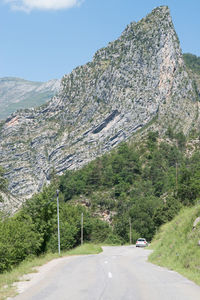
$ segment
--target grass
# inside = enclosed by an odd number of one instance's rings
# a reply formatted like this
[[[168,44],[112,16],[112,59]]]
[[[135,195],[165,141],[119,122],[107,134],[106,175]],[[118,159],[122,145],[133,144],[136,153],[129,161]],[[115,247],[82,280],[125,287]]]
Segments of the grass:
[[[191,208],[187,208],[183,209],[180,213],[175,219],[161,227],[159,231],[152,242],[150,248],[155,250],[149,257],[149,261],[161,266],[163,266],[176,271],[191,280],[200,285],[200,247],[198,246],[198,242],[200,239],[200,225],[199,223],[194,231],[193,228],[193,223],[196,218],[200,216],[200,206],[199,204]]]
[[[82,255],[97,254],[103,251],[102,250],[102,249],[100,245],[88,244],[83,244],[83,245],[73,249],[65,253],[67,254],[64,255]]]
[[[83,244],[83,245],[73,249],[65,252],[61,252],[60,256],[56,253],[48,253],[39,257],[35,257],[31,259],[30,258],[24,261],[18,266],[16,267],[12,270],[11,271],[0,274],[0,300],[4,300],[8,297],[12,297],[16,295],[16,290],[14,286],[13,285],[14,282],[18,282],[23,275],[35,272],[38,270],[34,269],[34,268],[45,264],[50,261],[59,257],[70,256],[75,255],[80,255],[97,254],[101,252],[102,252],[102,250],[101,246],[92,244]]]

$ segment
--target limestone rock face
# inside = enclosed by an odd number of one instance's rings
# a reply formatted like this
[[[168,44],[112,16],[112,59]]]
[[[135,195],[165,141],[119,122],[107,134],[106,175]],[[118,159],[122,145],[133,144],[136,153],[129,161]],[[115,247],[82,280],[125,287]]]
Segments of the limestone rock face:
[[[36,109],[25,110],[12,115],[1,125],[0,138],[0,163],[7,171],[6,176],[9,181],[9,190],[18,197],[28,197],[41,189],[44,184],[50,180],[52,171],[61,174],[67,169],[75,169],[80,167],[96,157],[108,151],[153,120],[157,119],[157,129],[161,132],[166,130],[169,125],[187,132],[197,120],[197,95],[184,64],[178,39],[176,35],[168,8],[164,6],[155,9],[148,16],[137,23],[131,23],[116,41],[109,43],[107,47],[96,52],[92,61],[73,70],[71,74],[66,75],[62,78],[60,91],[50,102]]]

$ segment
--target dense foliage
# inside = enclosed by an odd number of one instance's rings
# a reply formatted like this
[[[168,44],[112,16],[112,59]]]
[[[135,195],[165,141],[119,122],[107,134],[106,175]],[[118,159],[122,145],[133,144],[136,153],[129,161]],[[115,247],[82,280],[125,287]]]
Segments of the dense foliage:
[[[61,177],[52,176],[52,184],[44,188],[42,192],[35,195],[25,203],[21,210],[13,217],[6,219],[2,217],[0,224],[0,257],[4,257],[0,261],[0,272],[11,268],[27,257],[34,255],[38,255],[47,251],[57,251],[57,217],[56,190],[59,189],[60,209],[61,250],[66,250],[81,244],[81,214],[84,213],[84,241],[89,241],[97,243],[129,243],[131,229],[131,237],[133,242],[141,236],[151,240],[157,230],[162,224],[172,220],[184,204],[192,207],[200,196],[200,154],[197,150],[186,155],[187,140],[183,133],[176,134],[169,128],[166,134],[166,139],[160,140],[156,132],[150,132],[144,141],[133,144],[123,143],[115,150],[93,161],[81,169],[74,171],[68,171]],[[99,215],[109,216],[110,224],[99,219]]]
[[[45,187],[41,193],[35,195],[32,199],[28,200],[21,210],[14,216],[9,218],[3,218],[0,222],[0,272],[10,269],[26,258],[34,255],[38,255],[50,251],[54,252],[58,251],[57,218],[56,187],[55,184],[48,187]],[[68,250],[80,244],[81,240],[81,215],[83,212],[84,220],[84,228],[83,233],[84,237],[84,241],[94,242],[98,243],[103,241],[111,234],[111,230],[108,224],[96,218],[92,217],[90,213],[83,207],[79,205],[75,206],[64,202],[60,198],[60,222],[61,250]]]
[[[39,247],[41,238],[39,234],[35,231],[35,226],[29,216],[22,213],[13,217],[0,222],[0,272],[10,269],[11,265],[16,265],[28,256],[35,254]]]
[[[183,56],[186,66],[199,75],[200,75],[200,57],[197,56],[189,53],[185,53],[187,54],[183,54]]]
[[[7,188],[7,181],[4,176],[5,171],[4,170],[0,165],[0,192],[5,192]],[[0,202],[3,202],[3,199],[1,193],[0,196]]]
[[[5,171],[0,165],[0,191],[6,191],[7,187],[7,181],[4,176]]]
[[[200,196],[200,154],[197,150],[190,156],[185,155],[186,145],[186,138],[182,132],[176,134],[169,128],[166,134],[167,142],[163,140],[158,140],[158,134],[155,132],[149,132],[148,137],[145,142],[135,145],[123,143],[116,150],[97,159],[78,171],[68,171],[60,179],[59,187],[63,195],[65,201],[79,199],[80,195],[84,196],[90,204],[93,211],[114,211],[115,213],[112,219],[113,233],[124,243],[129,241],[130,221],[132,229],[132,240],[136,240],[139,236],[143,236],[151,240],[155,232],[160,225],[172,219],[178,212],[183,205],[193,205]]]

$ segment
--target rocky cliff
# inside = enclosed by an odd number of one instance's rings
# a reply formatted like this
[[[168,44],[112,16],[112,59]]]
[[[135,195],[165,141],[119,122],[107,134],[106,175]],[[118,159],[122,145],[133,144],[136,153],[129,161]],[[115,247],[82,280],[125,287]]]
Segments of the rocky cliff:
[[[107,47],[96,52],[92,61],[87,64],[77,68],[62,78],[60,91],[50,102],[36,109],[26,110],[11,115],[1,126],[0,139],[0,163],[7,171],[6,176],[9,181],[9,190],[18,197],[28,197],[41,189],[43,185],[51,179],[52,171],[61,174],[66,170],[79,168],[84,164],[114,147],[122,141],[127,139],[139,130],[154,122],[157,129],[162,133],[170,126],[187,133],[198,121],[198,96],[193,83],[184,64],[179,43],[168,8],[164,6],[155,9],[146,17],[137,23],[131,23],[116,41],[109,43]]]
[[[25,108],[36,107],[48,101],[58,92],[60,85],[60,80],[51,80],[47,82],[35,82],[13,77],[5,77],[0,79],[0,120],[5,119],[12,113],[20,109]]]

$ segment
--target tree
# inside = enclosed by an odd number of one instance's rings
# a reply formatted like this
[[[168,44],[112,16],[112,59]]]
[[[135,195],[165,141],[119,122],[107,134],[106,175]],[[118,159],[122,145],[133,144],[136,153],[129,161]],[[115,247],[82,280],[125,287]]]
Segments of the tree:
[[[186,142],[186,138],[183,132],[180,132],[175,135],[180,151],[181,149],[182,151],[185,147]]]
[[[165,198],[156,209],[154,213],[153,219],[155,224],[157,228],[161,226],[163,224],[167,222],[172,220],[178,213],[180,210],[182,206],[179,200],[178,200],[171,196],[169,196]]]
[[[28,256],[35,255],[40,247],[42,241],[42,237],[37,231],[34,224],[29,216],[23,213],[19,213],[15,216],[7,219],[1,222],[0,223],[0,272],[11,269],[15,265],[17,265]]]
[[[30,216],[35,226],[37,232],[41,235],[42,239],[42,242],[40,246],[39,252],[44,252],[46,251],[47,243],[48,242],[55,227],[57,223],[57,211],[56,196],[56,192],[53,185],[48,187],[44,187],[42,192],[33,196],[31,199],[26,202],[23,208],[24,213]]]
[[[155,232],[156,227],[155,226],[153,219],[154,214],[157,206],[158,200],[157,198],[153,197],[148,197],[144,198],[139,198],[135,200],[135,204],[131,207],[130,212],[130,216],[132,220],[132,225],[135,231],[141,235],[141,237],[145,237],[147,240],[151,240]]]
[[[191,165],[181,167],[179,174],[180,173],[179,177],[178,186],[177,196],[184,205],[190,205],[194,204],[196,199],[200,196],[200,183],[199,185],[200,179],[200,167],[197,162],[195,169],[194,167],[194,170]]]
[[[0,165],[0,191],[5,191],[7,188],[7,181],[4,176],[5,172],[5,171]]]

